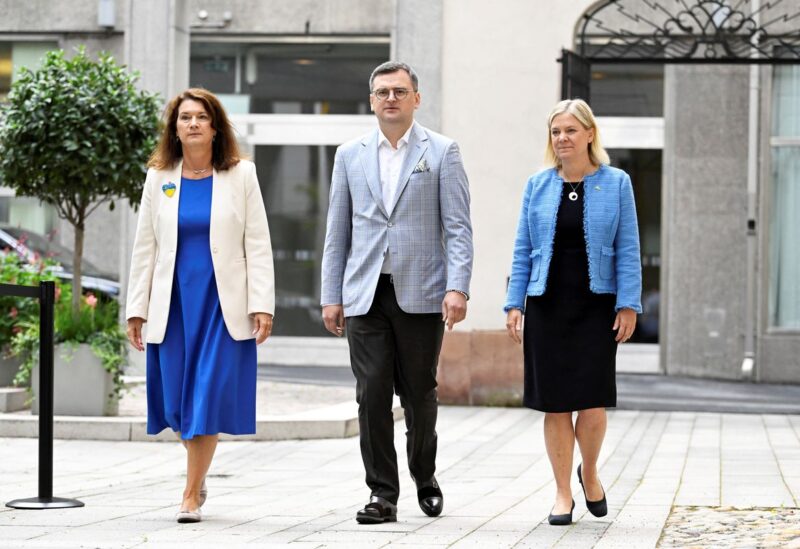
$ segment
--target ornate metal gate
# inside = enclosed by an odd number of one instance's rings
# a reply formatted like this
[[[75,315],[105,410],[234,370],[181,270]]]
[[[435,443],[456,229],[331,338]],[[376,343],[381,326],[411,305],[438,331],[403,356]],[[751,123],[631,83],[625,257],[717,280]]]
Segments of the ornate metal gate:
[[[579,97],[589,99],[589,76],[591,63],[665,63],[800,64],[800,0],[605,0],[585,14],[579,26],[577,53],[565,51],[559,60],[562,64],[562,98]],[[574,84],[585,81],[586,87]]]

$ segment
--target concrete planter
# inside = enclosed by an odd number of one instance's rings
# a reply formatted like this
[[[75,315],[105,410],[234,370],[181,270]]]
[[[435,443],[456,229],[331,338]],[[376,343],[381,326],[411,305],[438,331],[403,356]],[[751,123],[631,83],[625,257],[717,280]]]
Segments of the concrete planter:
[[[100,358],[95,355],[88,344],[72,345],[60,344],[55,346],[54,369],[54,415],[81,416],[109,416],[118,414],[118,400],[109,397],[113,390],[113,376],[103,368]],[[31,376],[34,399],[32,403],[32,414],[38,414],[39,408],[39,367],[36,363]]]
[[[7,387],[11,386],[18,370],[21,360],[16,356],[8,358],[0,356],[0,387]]]

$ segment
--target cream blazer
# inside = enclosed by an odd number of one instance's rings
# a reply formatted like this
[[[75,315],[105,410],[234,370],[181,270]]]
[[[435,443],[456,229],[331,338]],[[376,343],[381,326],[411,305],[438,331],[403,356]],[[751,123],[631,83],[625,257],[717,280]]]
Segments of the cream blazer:
[[[223,318],[229,333],[235,341],[254,338],[252,314],[259,312],[274,314],[274,271],[268,223],[254,164],[242,159],[237,165],[226,171],[213,171],[209,245]],[[173,170],[148,170],[143,191],[128,283],[126,318],[142,317],[147,322],[146,343],[161,343],[164,339],[169,313],[177,246],[179,201],[181,188],[182,161]]]

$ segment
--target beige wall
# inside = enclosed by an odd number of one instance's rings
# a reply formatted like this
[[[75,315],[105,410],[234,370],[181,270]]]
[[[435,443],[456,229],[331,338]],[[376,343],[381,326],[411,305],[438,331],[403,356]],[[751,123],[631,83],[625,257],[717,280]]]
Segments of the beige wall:
[[[541,168],[546,136],[545,122],[547,114],[560,97],[561,65],[556,62],[562,47],[572,49],[576,25],[580,17],[594,2],[590,0],[551,1],[543,0],[506,0],[499,2],[480,0],[444,0],[442,64],[442,132],[459,142],[471,184],[475,250],[475,265],[472,283],[472,298],[467,321],[459,325],[460,329],[504,329],[503,305],[523,187],[529,175]]]

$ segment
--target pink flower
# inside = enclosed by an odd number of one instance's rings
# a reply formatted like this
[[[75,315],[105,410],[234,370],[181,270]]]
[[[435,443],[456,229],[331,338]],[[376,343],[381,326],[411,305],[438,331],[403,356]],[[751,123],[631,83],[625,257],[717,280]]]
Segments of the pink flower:
[[[11,332],[16,335],[22,331],[22,328],[19,326],[13,326]]]
[[[18,313],[18,311],[16,307],[12,307],[10,311],[9,316],[13,319],[15,319],[17,317]]]
[[[98,300],[97,299],[93,294],[89,293],[85,296],[85,300],[88,306],[93,309],[95,308]]]
[[[59,301],[61,294],[62,291],[60,287],[58,286],[56,286],[55,291],[55,301]]]

